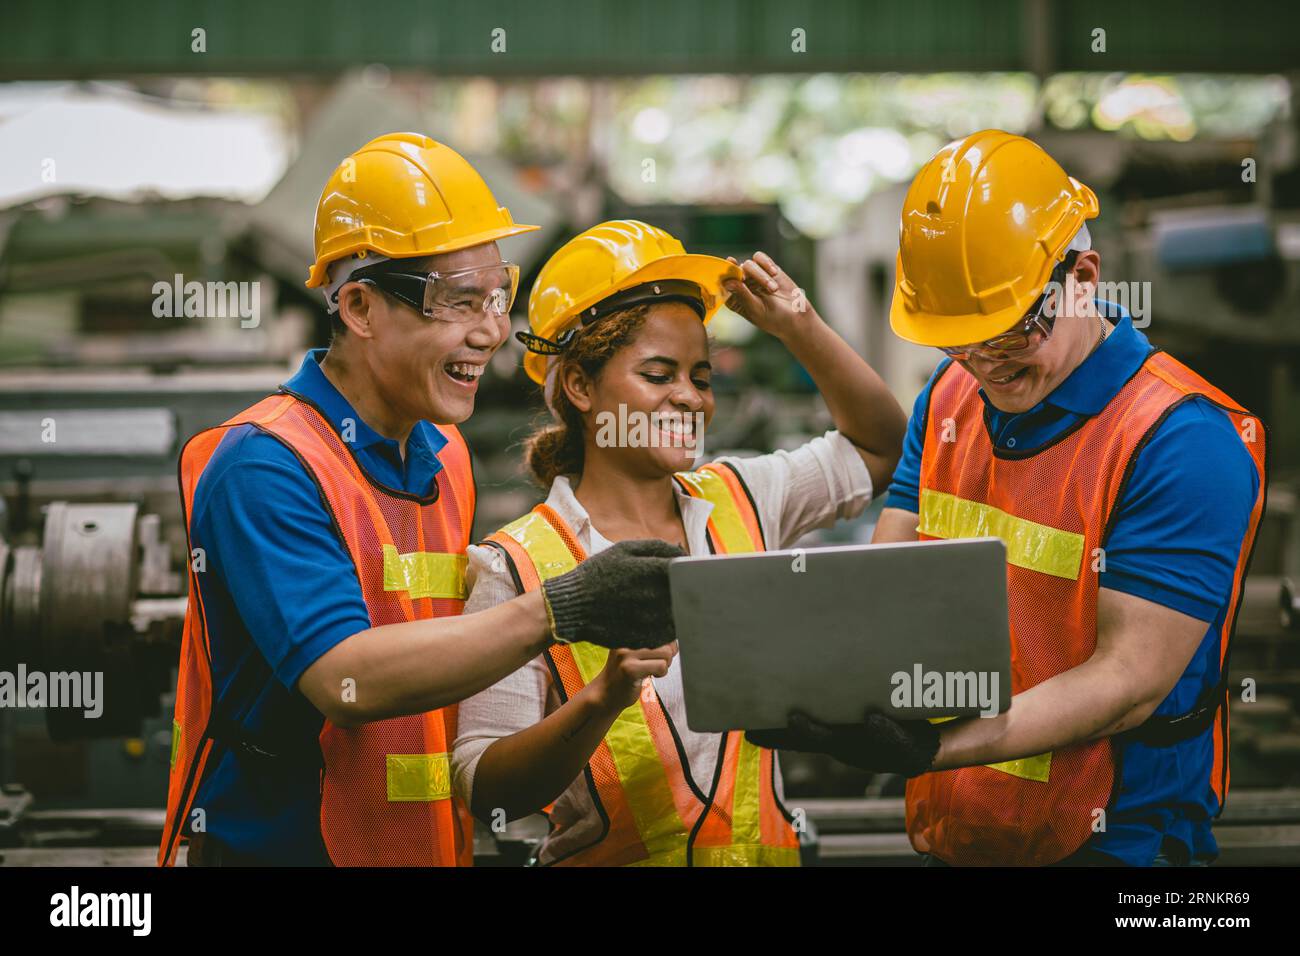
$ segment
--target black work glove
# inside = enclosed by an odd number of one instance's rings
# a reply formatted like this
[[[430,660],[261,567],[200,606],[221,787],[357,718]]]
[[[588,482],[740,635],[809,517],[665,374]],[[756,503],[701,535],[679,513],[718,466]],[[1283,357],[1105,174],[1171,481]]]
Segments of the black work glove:
[[[662,541],[649,539],[620,542],[601,552],[590,556],[573,570],[544,582],[543,591],[554,638],[563,642],[588,642],[609,648],[645,649],[666,645],[675,639],[668,580],[668,564],[671,559],[686,554],[681,548]]]
[[[764,747],[827,754],[846,764],[871,772],[890,772],[912,777],[929,771],[939,747],[939,728],[924,720],[897,721],[877,711],[868,711],[862,724],[824,724],[799,711],[791,713],[785,729],[748,731],[745,737],[753,744]]]

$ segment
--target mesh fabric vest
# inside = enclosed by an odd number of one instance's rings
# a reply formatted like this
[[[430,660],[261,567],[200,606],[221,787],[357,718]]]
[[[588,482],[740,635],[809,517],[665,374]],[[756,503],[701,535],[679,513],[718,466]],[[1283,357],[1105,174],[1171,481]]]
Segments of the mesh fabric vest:
[[[224,435],[235,426],[250,425],[280,441],[294,453],[318,488],[322,502],[354,563],[372,626],[458,615],[464,606],[466,552],[474,513],[475,495],[467,446],[455,427],[439,426],[448,441],[440,454],[436,487],[425,499],[379,485],[365,473],[342,438],[313,405],[290,393],[272,395],[217,427],[199,433],[187,442],[180,460],[180,485],[188,535],[196,486]],[[325,847],[335,865],[401,865],[448,866],[472,864],[472,820],[451,793],[448,752],[455,735],[456,707],[372,722],[347,730],[326,721],[319,736],[321,793],[320,826]],[[187,816],[195,824],[193,801],[217,737],[237,751],[258,743],[240,739],[238,726],[213,711],[210,639],[203,609],[204,574],[192,566],[179,669],[167,811],[159,863],[172,864]],[[365,687],[340,687],[341,696],[365,694]]]
[[[1044,447],[1021,454],[994,448],[984,424],[984,408],[975,379],[954,361],[932,385],[921,468],[918,532],[921,540],[997,536],[1006,543],[1013,695],[1088,661],[1096,646],[1099,575],[1114,511],[1142,446],[1177,405],[1202,395],[1228,414],[1259,472],[1260,489],[1238,557],[1232,598],[1220,637],[1220,668],[1224,668],[1247,565],[1265,498],[1265,433],[1261,422],[1216,388],[1167,354],[1154,351],[1099,414],[1085,418]],[[1080,848],[1111,803],[1117,771],[1111,739],[1105,738],[1018,760],[926,774],[908,781],[905,820],[913,847],[953,864],[992,865],[1042,865],[1059,861]],[[1222,806],[1228,788],[1226,686],[1220,686],[1213,710],[1214,771],[1209,782]]]
[[[740,730],[723,734],[712,780],[693,782],[671,718],[649,681],[639,699],[620,714],[584,769],[585,782],[605,825],[594,841],[554,862],[558,865],[581,866],[795,866],[799,864],[798,836],[775,791],[775,753],[748,743]],[[486,539],[504,553],[520,591],[534,591],[546,579],[572,569],[587,556],[561,516],[544,504]],[[726,465],[707,465],[699,470],[674,476],[684,492],[714,503],[707,530],[710,546],[715,553],[740,553],[764,550],[762,532],[749,494],[738,475]],[[604,668],[609,651],[589,643],[555,644],[544,653],[556,687],[565,702],[576,694]]]

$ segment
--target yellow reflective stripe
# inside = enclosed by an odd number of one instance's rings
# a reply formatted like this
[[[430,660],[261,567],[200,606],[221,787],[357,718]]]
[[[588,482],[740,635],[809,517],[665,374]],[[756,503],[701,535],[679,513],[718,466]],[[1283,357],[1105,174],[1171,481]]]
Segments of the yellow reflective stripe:
[[[640,865],[685,865],[686,829],[679,817],[665,771],[639,701],[622,711],[604,736],[639,836],[649,855]],[[542,581],[574,568],[576,563],[563,539],[542,515],[533,512],[507,525],[501,530],[523,546]],[[605,666],[609,651],[585,641],[568,645],[584,684],[589,684]]]
[[[573,569],[576,563],[566,544],[549,522],[538,511],[530,513],[504,526],[500,531],[519,543],[525,549],[533,563],[540,579],[544,581]]]
[[[641,705],[638,701],[624,710],[615,720],[605,737],[640,838],[651,857],[668,852],[684,851],[688,837],[684,823],[679,817],[665,768],[654,745]]]
[[[1006,544],[1008,564],[1075,581],[1080,573],[1084,549],[1084,536],[1017,517],[992,506],[930,489],[923,489],[921,494],[918,531],[931,537],[949,539],[993,536],[999,538]]]
[[[731,840],[733,845],[761,844],[760,815],[759,807],[761,783],[761,750],[747,741],[742,734],[738,756],[733,792]]]
[[[646,859],[627,864],[630,867],[685,867],[688,858],[684,839],[680,846],[655,855]]]
[[[685,865],[686,828],[678,813],[667,775],[646,720],[641,703],[637,701],[620,713],[605,736],[619,779],[640,838],[650,857],[643,865]],[[589,684],[605,665],[609,653],[607,649],[583,642],[569,646],[584,682]],[[655,863],[655,858],[679,852],[681,863]]]
[[[386,754],[387,798],[390,802],[427,802],[450,799],[451,793],[450,766],[447,752],[435,754]]]
[[[718,847],[694,847],[692,851],[692,860],[695,865],[708,867],[747,866],[767,866],[796,867],[801,865],[798,847],[779,847],[763,845],[732,845]]]
[[[987,767],[1025,779],[1037,782],[1045,782],[1049,780],[1052,755],[1051,751],[1040,755],[986,765]]]
[[[1052,751],[1037,755],[984,765],[986,767],[1018,777],[1037,782],[1045,782],[1049,781]],[[931,724],[936,724],[959,719],[955,716],[927,718]]]
[[[605,666],[608,656],[608,649],[586,642],[581,642],[568,645],[577,665],[584,684],[589,684]]]
[[[170,761],[170,766],[174,768],[179,754],[182,742],[182,728],[180,722],[174,718],[173,722]]]
[[[753,541],[728,487],[723,479],[711,471],[678,472],[676,476],[695,490],[695,496],[709,501],[714,505],[710,519],[721,539],[722,544],[728,554],[746,553],[758,550],[758,542]]]
[[[383,586],[385,591],[408,591],[411,598],[457,599],[464,600],[467,596],[465,573],[468,559],[466,554],[422,552],[399,553],[395,545],[383,544]]]

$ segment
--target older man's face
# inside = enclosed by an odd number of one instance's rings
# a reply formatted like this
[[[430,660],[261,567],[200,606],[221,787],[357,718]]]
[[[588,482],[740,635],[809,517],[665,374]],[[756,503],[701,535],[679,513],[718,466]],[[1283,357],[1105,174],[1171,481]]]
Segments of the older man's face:
[[[1039,346],[1028,354],[999,357],[974,352],[960,363],[976,378],[991,403],[1002,412],[1021,413],[1033,408],[1066,379],[1087,356],[1100,337],[1101,324],[1093,302],[1099,271],[1099,257],[1094,251],[1079,254],[1073,271],[1067,276],[1063,289],[1052,293],[1046,308],[1056,317],[1051,336],[1043,342],[1041,331],[1033,334]]]
[[[492,309],[466,311],[472,318],[453,321],[427,315],[392,296],[374,294],[370,339],[362,351],[372,379],[385,405],[406,420],[423,419],[446,425],[464,421],[473,413],[479,379],[489,360],[507,339],[510,327],[508,311]],[[480,268],[476,279],[490,285],[505,277],[505,269],[493,270],[502,263],[497,243],[488,243],[445,254],[410,260],[409,273],[449,273]]]

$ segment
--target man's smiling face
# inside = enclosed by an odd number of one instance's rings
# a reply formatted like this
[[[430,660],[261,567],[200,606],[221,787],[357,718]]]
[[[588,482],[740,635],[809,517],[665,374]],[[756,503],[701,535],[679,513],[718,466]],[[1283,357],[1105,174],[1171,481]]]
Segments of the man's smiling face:
[[[403,420],[428,420],[438,424],[462,423],[473,413],[479,380],[489,360],[508,338],[510,322],[507,311],[467,309],[457,320],[425,316],[420,310],[367,284],[355,286],[368,295],[369,340],[361,351],[371,380],[385,405]],[[449,253],[401,261],[403,272],[444,274],[481,268],[472,280],[488,287],[507,277],[496,243],[488,243]],[[467,302],[485,291],[466,287]]]
[[[1099,256],[1094,250],[1079,254],[1072,273],[1067,274],[1064,286],[1050,293],[1045,312],[1055,317],[1051,335],[1045,340],[1041,331],[1034,330],[1030,342],[1038,344],[1027,353],[1005,354],[974,352],[960,362],[980,384],[990,402],[1001,411],[1014,414],[1029,411],[1060,385],[1087,356],[1099,338],[1101,328],[1093,300],[1099,273]]]

